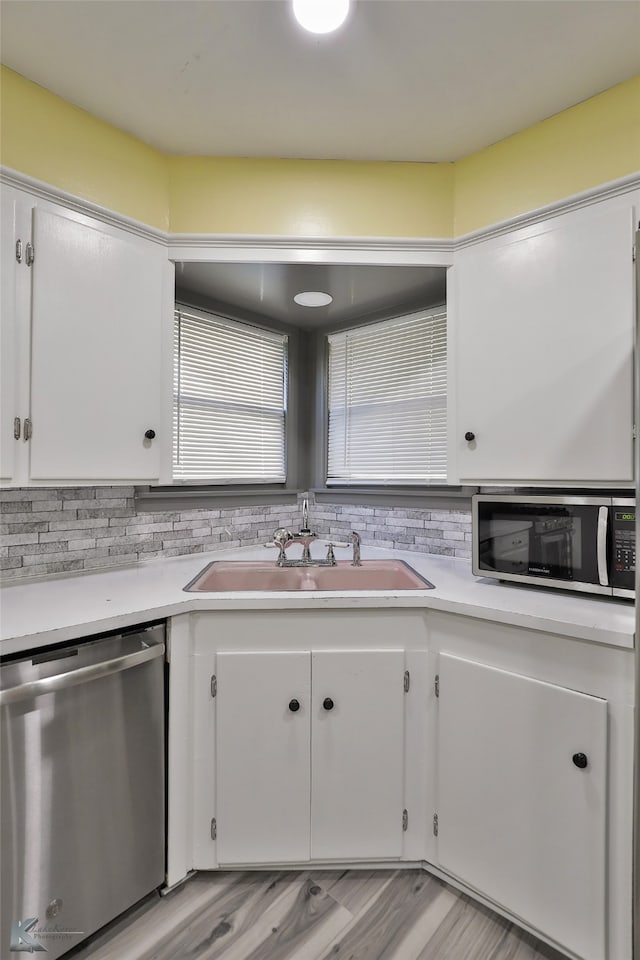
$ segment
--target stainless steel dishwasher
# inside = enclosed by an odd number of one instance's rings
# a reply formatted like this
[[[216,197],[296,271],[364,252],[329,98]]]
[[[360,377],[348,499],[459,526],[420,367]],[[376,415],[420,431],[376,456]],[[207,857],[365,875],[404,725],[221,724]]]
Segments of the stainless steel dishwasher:
[[[43,952],[54,960],[165,881],[164,738],[165,714],[164,673],[165,628],[163,624],[19,656],[0,665],[0,743],[1,889],[0,900],[1,960],[12,960],[21,952]]]

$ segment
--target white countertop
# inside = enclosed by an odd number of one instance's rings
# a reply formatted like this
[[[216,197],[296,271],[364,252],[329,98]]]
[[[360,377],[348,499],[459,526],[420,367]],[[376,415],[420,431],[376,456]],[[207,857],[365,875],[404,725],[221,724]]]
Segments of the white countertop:
[[[472,575],[469,561],[431,555],[362,546],[362,559],[403,559],[436,586],[434,590],[416,591],[301,592],[185,593],[183,589],[211,560],[265,560],[264,548],[253,547],[173,558],[152,560],[109,571],[61,577],[3,587],[0,593],[0,655],[4,655],[197,610],[381,607],[417,607],[445,611],[626,648],[634,647],[634,606],[630,602],[499,583]]]

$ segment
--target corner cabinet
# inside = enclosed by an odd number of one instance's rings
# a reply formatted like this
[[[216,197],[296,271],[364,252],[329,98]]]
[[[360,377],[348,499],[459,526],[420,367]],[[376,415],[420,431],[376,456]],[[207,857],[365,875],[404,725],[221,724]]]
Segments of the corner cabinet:
[[[439,668],[440,693],[438,747],[438,844],[439,866],[586,960],[601,960],[605,956],[606,894],[607,701],[603,699],[443,653]]]
[[[3,409],[0,445],[3,481],[18,484],[55,482],[152,481],[160,476],[160,452],[156,438],[161,414],[161,340],[163,301],[169,268],[165,245],[3,185],[2,210],[2,328],[3,364],[15,372],[3,384]]]
[[[634,203],[639,206],[637,193],[608,200],[467,246],[457,253],[450,281],[451,355],[450,480],[463,483],[564,484],[625,484],[633,480],[634,232]]]

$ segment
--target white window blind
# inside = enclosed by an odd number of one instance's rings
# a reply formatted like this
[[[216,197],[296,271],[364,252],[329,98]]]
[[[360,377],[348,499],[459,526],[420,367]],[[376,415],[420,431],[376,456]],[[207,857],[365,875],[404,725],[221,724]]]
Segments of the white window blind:
[[[440,308],[358,328],[329,336],[328,417],[328,484],[426,484],[446,481],[446,312]]]
[[[259,483],[282,482],[286,479],[285,438],[287,363],[287,337],[181,306],[176,309],[174,331],[174,438],[173,475],[176,480],[213,483],[246,482]]]

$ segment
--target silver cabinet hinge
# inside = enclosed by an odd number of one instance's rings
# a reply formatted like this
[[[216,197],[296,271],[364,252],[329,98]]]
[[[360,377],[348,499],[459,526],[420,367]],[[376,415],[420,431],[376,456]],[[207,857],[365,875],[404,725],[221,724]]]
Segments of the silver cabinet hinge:
[[[18,263],[22,263],[22,239],[16,240],[15,251],[16,260]]]
[[[215,699],[217,692],[217,679],[215,675],[212,675],[210,683],[211,697]]]
[[[440,694],[440,684],[439,675],[435,675],[434,684],[434,690],[436,698],[439,698]]]
[[[407,669],[404,672],[404,683],[403,688],[405,693],[408,693],[410,688],[410,673]]]
[[[636,263],[636,247],[634,244],[632,247],[632,262]]]
[[[20,439],[21,433],[21,421],[20,417],[14,417],[14,431],[13,435],[16,440]]]
[[[439,824],[438,819],[438,815],[436,812],[433,816],[433,834],[436,838],[438,835]]]
[[[635,423],[633,424],[632,433],[632,439],[635,440],[637,439],[637,427]]]
[[[212,818],[210,828],[211,838],[214,842],[217,838],[217,823],[216,818]]]
[[[26,418],[24,421],[23,430],[23,437],[24,441],[28,441],[31,439],[33,431],[32,426],[32,422],[30,418]]]
[[[403,831],[407,831],[408,827],[408,813],[407,809],[403,809],[402,820],[402,827]]]
[[[27,266],[32,266],[34,262],[35,254],[34,247],[31,242],[27,242],[26,247],[25,261]]]

